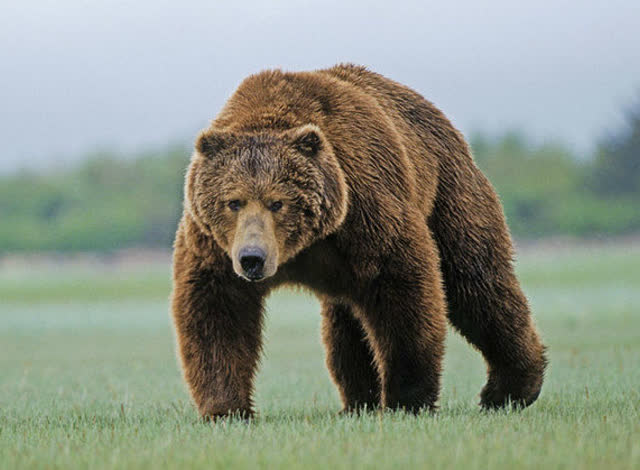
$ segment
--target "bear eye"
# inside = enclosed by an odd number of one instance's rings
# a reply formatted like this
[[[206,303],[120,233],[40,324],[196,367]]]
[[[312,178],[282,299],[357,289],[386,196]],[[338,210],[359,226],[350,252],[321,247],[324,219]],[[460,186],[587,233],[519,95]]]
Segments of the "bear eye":
[[[239,200],[232,200],[227,203],[227,204],[230,210],[236,212],[241,208],[241,201]]]
[[[283,207],[283,203],[280,201],[273,201],[269,207],[269,210],[273,212],[277,212]]]

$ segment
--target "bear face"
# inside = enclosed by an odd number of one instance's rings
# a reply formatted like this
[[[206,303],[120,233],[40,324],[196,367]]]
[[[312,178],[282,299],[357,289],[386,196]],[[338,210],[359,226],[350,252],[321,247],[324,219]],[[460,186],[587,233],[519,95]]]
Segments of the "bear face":
[[[309,124],[291,130],[254,133],[231,132],[212,128],[202,132],[196,142],[195,151],[187,174],[185,206],[201,230],[212,236],[231,259],[235,273],[248,281],[258,281],[274,275],[280,266],[315,241],[332,233],[340,227],[347,213],[347,192],[345,178],[330,144],[318,126]]]

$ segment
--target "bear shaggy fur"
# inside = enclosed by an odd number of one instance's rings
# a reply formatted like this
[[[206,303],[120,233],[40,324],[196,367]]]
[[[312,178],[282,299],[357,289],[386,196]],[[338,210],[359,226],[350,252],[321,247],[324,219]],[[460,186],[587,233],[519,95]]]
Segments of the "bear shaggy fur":
[[[209,127],[198,138],[186,178],[184,212],[175,240],[172,307],[180,359],[193,399],[203,417],[214,418],[231,414],[251,417],[253,382],[261,350],[264,299],[275,287],[291,283],[315,291],[322,303],[322,333],[328,369],[339,391],[345,411],[373,408],[433,409],[438,399],[447,320],[483,354],[488,366],[488,380],[481,393],[481,405],[490,409],[511,403],[526,407],[538,398],[546,365],[545,352],[512,266],[512,245],[499,200],[488,181],[475,165],[464,138],[438,109],[413,90],[357,65],[341,65],[311,72],[266,71],[246,78]]]

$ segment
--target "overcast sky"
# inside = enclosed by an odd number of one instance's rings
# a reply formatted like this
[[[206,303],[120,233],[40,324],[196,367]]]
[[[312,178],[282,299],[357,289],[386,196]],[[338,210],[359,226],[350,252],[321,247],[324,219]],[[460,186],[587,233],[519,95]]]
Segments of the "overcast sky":
[[[174,142],[188,142],[215,114],[244,76],[265,68],[280,67],[293,70],[320,68],[342,61],[357,62],[413,87],[441,108],[464,133],[482,129],[494,133],[518,127],[537,139],[560,138],[585,155],[604,132],[620,124],[620,111],[640,94],[640,2],[636,0],[567,0],[520,2],[511,0],[463,1],[306,1],[302,0],[262,1],[79,1],[77,0],[3,2],[0,12],[0,171],[10,171],[23,166],[63,165],[100,146],[130,152]]]

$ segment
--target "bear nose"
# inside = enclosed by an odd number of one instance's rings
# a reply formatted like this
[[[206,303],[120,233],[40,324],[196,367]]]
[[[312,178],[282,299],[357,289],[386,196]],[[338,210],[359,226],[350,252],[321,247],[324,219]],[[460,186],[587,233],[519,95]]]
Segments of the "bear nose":
[[[255,247],[246,247],[241,249],[239,253],[240,265],[249,279],[256,280],[263,278],[263,270],[266,257],[266,253],[261,248],[253,246]]]

